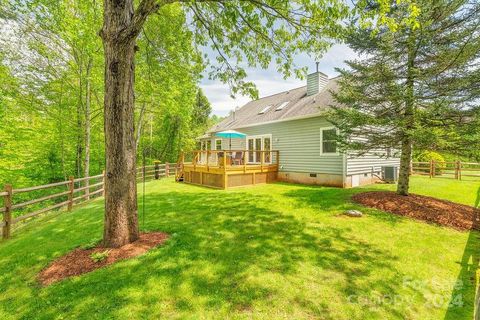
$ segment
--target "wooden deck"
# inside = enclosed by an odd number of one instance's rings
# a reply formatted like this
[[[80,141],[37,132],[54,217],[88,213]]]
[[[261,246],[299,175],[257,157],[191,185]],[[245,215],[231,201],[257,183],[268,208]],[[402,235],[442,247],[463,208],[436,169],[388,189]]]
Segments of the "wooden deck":
[[[272,182],[277,180],[279,155],[278,151],[262,150],[255,151],[239,150],[215,150],[210,151],[192,151],[192,161],[186,163],[184,154],[177,165],[177,181],[216,188],[224,189],[241,186]],[[258,162],[248,161],[250,160],[261,160]]]

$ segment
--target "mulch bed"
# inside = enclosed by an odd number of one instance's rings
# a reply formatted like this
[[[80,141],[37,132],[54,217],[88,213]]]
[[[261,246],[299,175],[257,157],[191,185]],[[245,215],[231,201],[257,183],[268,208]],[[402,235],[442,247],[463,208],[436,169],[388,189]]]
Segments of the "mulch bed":
[[[118,261],[138,256],[163,243],[168,238],[167,234],[159,232],[142,233],[137,241],[118,248],[105,248],[100,246],[90,249],[82,249],[78,248],[61,257],[56,260],[45,269],[41,271],[38,277],[38,281],[43,285],[48,285],[66,278],[87,273],[114,263]],[[109,249],[108,257],[101,261],[95,262],[91,257],[92,253],[104,252]]]
[[[373,192],[366,192],[357,194],[352,197],[352,200],[365,206],[378,209],[399,215],[405,216],[424,221],[454,228],[458,230],[471,230],[473,229],[480,230],[480,210],[470,206],[455,203],[430,197],[413,194],[406,196],[402,196],[392,192],[375,191]]]

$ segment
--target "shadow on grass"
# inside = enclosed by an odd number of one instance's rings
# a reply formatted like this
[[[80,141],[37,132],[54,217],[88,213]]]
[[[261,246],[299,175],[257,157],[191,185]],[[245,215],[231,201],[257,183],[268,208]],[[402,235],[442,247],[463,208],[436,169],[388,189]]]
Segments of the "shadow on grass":
[[[406,218],[393,214],[385,214],[387,213],[375,209],[369,208],[354,202],[351,198],[354,194],[372,191],[378,191],[378,189],[370,188],[358,188],[344,189],[340,190],[336,188],[332,188],[319,186],[303,186],[300,188],[286,192],[283,194],[291,200],[296,202],[299,206],[303,206],[321,211],[323,210],[330,211],[334,214],[338,214],[342,213],[346,210],[353,209],[357,209],[367,213],[368,215],[391,225],[394,225],[401,222]]]
[[[459,319],[460,312],[463,319],[473,319],[480,320],[479,308],[480,300],[479,301],[480,289],[478,286],[478,279],[477,274],[480,267],[480,233],[476,231],[470,231],[463,255],[460,262],[461,266],[461,270],[457,278],[456,288],[453,289],[449,306],[444,319],[447,320],[454,320]],[[480,214],[477,213],[473,220],[473,224],[477,229],[480,224]],[[475,203],[475,207],[480,208],[480,188],[478,188]]]
[[[172,235],[165,245],[137,259],[128,260],[83,276],[67,280],[46,288],[36,286],[34,280],[36,273],[53,259],[78,245],[101,235],[102,203],[95,203],[67,217],[56,219],[40,230],[34,230],[26,237],[15,239],[7,246],[0,247],[2,280],[2,291],[9,293],[0,300],[3,311],[12,317],[35,318],[52,318],[62,314],[82,315],[86,318],[116,318],[129,313],[140,317],[169,316],[162,313],[160,305],[173,312],[172,316],[189,315],[200,310],[249,313],[259,301],[268,305],[268,301],[277,295],[289,302],[299,304],[307,314],[333,319],[328,301],[314,301],[297,296],[292,300],[281,291],[275,281],[292,281],[306,275],[301,269],[307,265],[325,275],[334,273],[344,280],[338,289],[345,301],[349,295],[369,294],[372,288],[385,292],[396,292],[402,279],[370,277],[372,273],[390,269],[394,257],[382,249],[356,239],[335,226],[307,226],[304,221],[284,212],[268,208],[269,196],[241,192],[231,193],[188,187],[177,187],[175,191],[148,194],[144,230],[160,230]],[[343,197],[328,189],[308,188],[296,189],[298,199],[314,204],[317,196],[326,201],[321,206],[322,211],[342,205]],[[12,289],[20,284],[28,283],[22,289],[26,294],[17,293]],[[397,310],[385,305],[392,316],[402,317]],[[304,280],[318,282],[319,288],[326,279],[308,279]],[[14,298],[15,304],[6,303]]]

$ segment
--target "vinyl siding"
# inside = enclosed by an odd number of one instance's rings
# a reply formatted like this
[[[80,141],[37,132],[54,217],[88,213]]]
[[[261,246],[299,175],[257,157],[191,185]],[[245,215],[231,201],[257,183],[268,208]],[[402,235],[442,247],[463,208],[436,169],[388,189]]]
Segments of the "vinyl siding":
[[[272,150],[279,150],[280,160],[280,171],[287,172],[295,172],[316,173],[339,174],[343,173],[343,155],[320,155],[320,128],[331,127],[331,124],[321,117],[310,118],[267,124],[249,127],[239,128],[237,130],[250,136],[268,134],[272,134]],[[246,149],[246,140],[242,139],[236,139],[235,148]],[[234,143],[232,139],[232,148],[234,148]]]
[[[333,126],[322,117],[308,118],[239,128],[235,130],[251,136],[272,134],[272,150],[279,150],[280,158],[280,171],[285,172],[320,173],[331,174],[343,174],[344,160],[342,154],[336,155],[320,155],[320,129]],[[373,154],[369,154],[361,157],[353,157],[349,155],[346,160],[346,175],[352,175],[372,172],[372,166],[374,172],[380,172],[381,166],[392,165],[399,166],[399,158],[393,158],[386,159]],[[232,139],[232,150],[246,150],[246,139]],[[229,150],[229,139],[222,139],[222,149]],[[212,149],[215,149],[215,138],[212,138]]]
[[[360,157],[351,155],[347,159],[346,163],[347,171],[347,175],[359,174],[366,173],[371,173],[373,167],[373,172],[377,173],[381,171],[381,166],[399,166],[400,158],[386,158],[372,153]]]

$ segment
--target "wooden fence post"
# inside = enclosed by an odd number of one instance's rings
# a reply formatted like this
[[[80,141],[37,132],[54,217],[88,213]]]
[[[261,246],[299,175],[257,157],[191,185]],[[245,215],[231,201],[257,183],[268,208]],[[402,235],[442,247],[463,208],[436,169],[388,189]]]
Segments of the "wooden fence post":
[[[458,160],[455,160],[454,165],[454,178],[458,180]]]
[[[435,160],[432,160],[432,177],[435,177],[436,173],[436,165]]]
[[[159,161],[154,161],[154,170],[155,180],[158,180],[160,175],[159,174]]]
[[[169,177],[169,169],[170,171],[169,167],[169,163],[167,161],[165,164],[165,177]]]
[[[74,189],[74,176],[70,176],[69,179],[69,191],[68,202],[68,211],[71,211],[73,207],[73,203]]]
[[[431,178],[432,178],[433,170],[433,160],[430,160],[429,176]]]
[[[458,160],[457,163],[458,172],[457,173],[457,179],[460,180],[462,179],[462,172],[461,174],[462,165],[460,160]]]
[[[7,193],[4,197],[4,202],[5,210],[3,214],[3,219],[4,225],[2,229],[2,231],[3,239],[7,239],[10,237],[11,231],[12,218],[11,214],[12,200],[12,185],[8,184],[6,184],[4,190]]]

